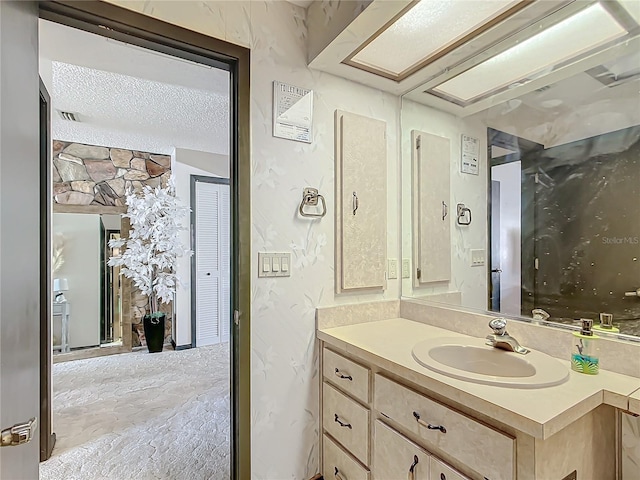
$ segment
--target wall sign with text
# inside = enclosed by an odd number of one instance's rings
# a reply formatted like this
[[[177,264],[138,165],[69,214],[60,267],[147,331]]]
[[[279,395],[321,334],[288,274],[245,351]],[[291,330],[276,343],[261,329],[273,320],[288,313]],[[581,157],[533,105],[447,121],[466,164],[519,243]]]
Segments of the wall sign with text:
[[[301,142],[312,143],[312,138],[313,90],[311,90],[286,84],[278,81],[274,81],[273,130],[273,136]]]
[[[479,175],[479,140],[475,138],[462,134],[461,137],[461,172],[464,173]]]

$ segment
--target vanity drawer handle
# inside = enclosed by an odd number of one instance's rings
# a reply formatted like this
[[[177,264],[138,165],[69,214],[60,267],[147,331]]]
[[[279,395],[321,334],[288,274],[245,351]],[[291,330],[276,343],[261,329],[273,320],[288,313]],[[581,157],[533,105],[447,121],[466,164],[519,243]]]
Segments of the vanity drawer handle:
[[[354,381],[353,380],[352,376],[348,375],[341,374],[338,368],[336,368],[335,371],[335,375],[340,378],[342,379],[346,379],[350,381]]]
[[[438,430],[442,432],[442,433],[446,433],[446,429],[444,426],[440,425],[433,425],[428,423],[423,420],[421,420],[421,417],[419,413],[414,411],[413,415],[418,423],[419,424],[425,427],[430,430]]]
[[[414,480],[415,474],[414,472],[415,468],[419,462],[417,455],[414,455],[413,462],[410,467],[409,469],[408,476],[408,480]]]
[[[336,480],[346,480],[346,478],[340,474],[340,473],[337,467],[334,467],[334,476]]]
[[[340,425],[342,427],[346,427],[350,429],[352,429],[352,425],[351,424],[342,422],[339,418],[338,414],[334,414],[334,421]]]

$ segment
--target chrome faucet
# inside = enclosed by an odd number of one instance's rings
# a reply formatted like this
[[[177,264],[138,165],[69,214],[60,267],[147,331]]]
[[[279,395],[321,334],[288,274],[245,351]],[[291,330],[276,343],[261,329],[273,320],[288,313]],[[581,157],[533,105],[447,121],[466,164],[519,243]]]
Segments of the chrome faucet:
[[[494,318],[489,323],[490,328],[493,330],[494,334],[487,335],[486,340],[486,344],[496,348],[498,348],[518,353],[523,355],[529,353],[529,349],[522,347],[516,339],[510,336],[506,330],[507,321],[503,318]]]
[[[537,308],[532,310],[532,314],[533,320],[538,321],[543,321],[543,322],[549,319],[550,318],[550,314],[544,310],[539,308]]]

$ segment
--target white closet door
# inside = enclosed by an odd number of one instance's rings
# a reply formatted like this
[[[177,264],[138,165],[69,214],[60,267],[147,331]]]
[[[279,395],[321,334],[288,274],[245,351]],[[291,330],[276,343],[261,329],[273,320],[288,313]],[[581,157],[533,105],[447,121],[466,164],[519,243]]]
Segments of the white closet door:
[[[228,341],[230,324],[230,277],[229,258],[230,254],[229,231],[230,214],[229,209],[229,186],[199,181],[196,184],[195,206],[196,214],[195,235],[196,291],[195,311],[196,319],[196,347]]]
[[[220,196],[220,206],[219,225],[220,239],[219,243],[220,247],[220,313],[219,317],[220,321],[220,342],[229,342],[231,324],[230,277],[230,260],[231,256],[230,235],[231,218],[230,217],[230,187],[227,185],[219,185],[221,193]]]

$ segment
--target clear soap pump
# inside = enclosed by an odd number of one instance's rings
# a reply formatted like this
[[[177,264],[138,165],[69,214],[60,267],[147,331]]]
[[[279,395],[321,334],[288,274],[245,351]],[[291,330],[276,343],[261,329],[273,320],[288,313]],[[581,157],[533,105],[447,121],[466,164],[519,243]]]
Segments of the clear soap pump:
[[[599,363],[597,343],[599,337],[593,334],[592,328],[593,326],[593,320],[589,319],[581,319],[581,328],[580,332],[574,332],[571,360],[571,369],[577,372],[592,375],[598,374],[599,370]]]

